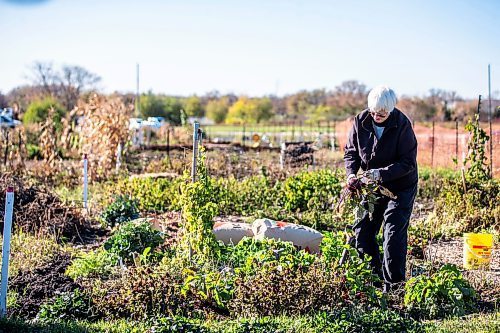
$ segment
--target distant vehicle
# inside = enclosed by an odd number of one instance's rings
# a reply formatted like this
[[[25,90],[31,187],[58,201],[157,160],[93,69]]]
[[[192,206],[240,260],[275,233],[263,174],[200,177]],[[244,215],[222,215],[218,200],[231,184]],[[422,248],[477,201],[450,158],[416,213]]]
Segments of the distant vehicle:
[[[13,109],[11,108],[5,108],[1,110],[0,115],[0,127],[3,128],[14,128],[20,125],[21,123],[19,120],[13,119]]]
[[[143,120],[140,118],[130,118],[129,121],[129,129],[138,129],[142,128],[143,125],[142,124]]]
[[[148,117],[147,121],[145,121],[143,122],[143,126],[149,126],[153,128],[160,128],[162,124],[162,121],[158,118],[163,118],[161,117]]]
[[[13,108],[11,108],[7,107],[7,108],[0,109],[0,115],[4,116],[8,118],[13,118],[14,116],[14,112]]]
[[[160,128],[164,123],[164,117],[148,117],[147,121],[142,119],[143,118],[130,118],[129,121],[129,129],[140,129],[144,127],[156,128]]]
[[[157,119],[159,122],[163,124],[165,121],[166,123],[165,117],[157,116],[155,117],[148,117],[148,121],[149,120],[153,118]]]

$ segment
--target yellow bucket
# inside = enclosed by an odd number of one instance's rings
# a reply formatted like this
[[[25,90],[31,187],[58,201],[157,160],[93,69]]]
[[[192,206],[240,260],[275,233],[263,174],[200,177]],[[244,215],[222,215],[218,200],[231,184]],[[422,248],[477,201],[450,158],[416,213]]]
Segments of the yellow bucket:
[[[491,258],[491,252],[493,244],[493,234],[488,234],[466,233],[464,235],[464,249],[463,247],[464,260],[463,264],[465,269],[489,269]]]

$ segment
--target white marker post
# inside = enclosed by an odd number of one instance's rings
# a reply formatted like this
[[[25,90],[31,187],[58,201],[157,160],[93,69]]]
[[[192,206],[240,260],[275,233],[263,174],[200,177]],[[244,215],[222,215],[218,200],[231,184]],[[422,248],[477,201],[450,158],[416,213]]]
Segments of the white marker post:
[[[83,165],[83,205],[84,209],[88,209],[88,202],[87,204],[88,196],[88,163],[87,154],[84,154]]]
[[[8,274],[10,251],[11,232],[12,226],[13,209],[14,199],[14,191],[13,187],[8,187],[6,194],[5,207],[4,224],[3,239],[2,262],[1,280],[0,293],[0,317],[5,317],[7,312],[7,294],[8,278]]]
[[[199,137],[198,132],[199,128],[199,124],[198,122],[194,122],[193,127],[193,153],[192,164],[192,168],[191,172],[192,182],[196,181],[197,162],[198,154],[198,141]]]

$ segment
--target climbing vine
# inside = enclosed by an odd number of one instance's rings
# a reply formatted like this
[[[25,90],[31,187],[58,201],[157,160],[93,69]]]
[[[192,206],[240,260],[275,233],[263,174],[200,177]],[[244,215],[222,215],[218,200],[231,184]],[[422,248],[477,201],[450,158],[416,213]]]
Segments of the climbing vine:
[[[195,259],[205,259],[211,256],[217,256],[220,252],[220,247],[213,233],[213,219],[218,213],[218,209],[217,204],[213,202],[214,183],[209,176],[204,162],[206,156],[203,148],[201,148],[197,166],[197,181],[191,183],[186,176],[186,182],[181,188],[181,202],[184,225],[183,225],[181,246],[185,251],[185,253],[191,253]]]

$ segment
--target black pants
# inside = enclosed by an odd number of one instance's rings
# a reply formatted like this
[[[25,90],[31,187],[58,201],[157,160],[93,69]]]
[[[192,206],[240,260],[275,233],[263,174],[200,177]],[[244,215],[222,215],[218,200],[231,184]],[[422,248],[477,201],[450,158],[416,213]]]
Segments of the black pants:
[[[356,237],[356,247],[361,257],[367,254],[371,256],[371,264],[375,273],[389,285],[395,283],[401,282],[405,280],[406,261],[407,249],[407,232],[410,218],[417,190],[417,184],[409,189],[395,193],[397,199],[390,199],[389,197],[379,194],[374,205],[374,212],[370,215],[367,210],[356,224],[354,229]],[[382,224],[384,224],[383,231],[383,258],[382,260],[376,238]],[[364,199],[361,204],[367,209],[369,204]]]

